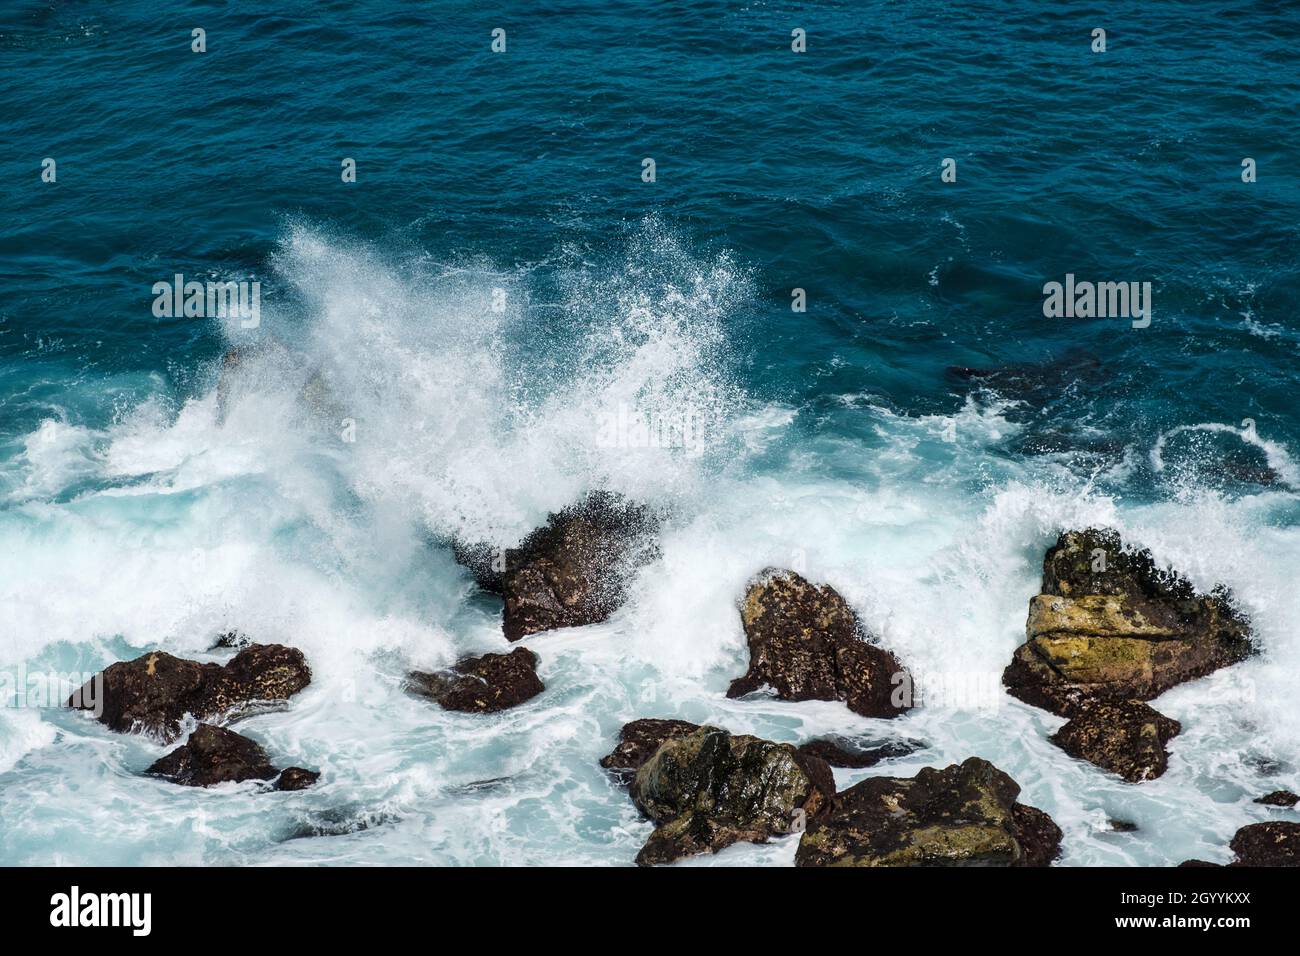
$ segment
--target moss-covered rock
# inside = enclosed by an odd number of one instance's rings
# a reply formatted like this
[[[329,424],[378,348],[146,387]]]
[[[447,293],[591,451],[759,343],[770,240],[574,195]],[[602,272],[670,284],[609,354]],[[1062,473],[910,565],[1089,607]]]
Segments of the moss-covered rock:
[[[1179,722],[1161,714],[1146,704],[1138,701],[1094,701],[1082,706],[1066,724],[1050,738],[1071,756],[1085,760],[1117,774],[1130,783],[1157,778],[1166,771],[1168,758],[1166,743],[1182,730]]]
[[[900,662],[888,651],[869,642],[858,617],[841,595],[828,585],[815,586],[793,571],[767,570],[748,590],[741,608],[742,623],[750,650],[749,672],[732,682],[727,696],[738,697],[768,685],[784,700],[843,700],[851,710],[868,717],[895,717],[910,708],[910,678]]]
[[[666,741],[687,736],[698,730],[700,725],[677,719],[642,718],[628,723],[621,729],[618,743],[612,752],[601,759],[600,765],[610,771],[624,784],[629,784],[637,771]]]
[[[800,866],[944,866],[971,865],[1046,866],[1058,854],[1062,832],[1044,811],[1017,803],[1020,788],[1012,778],[981,758],[972,757],[959,765],[923,769],[913,778],[871,777],[838,794],[833,809],[810,822],[797,850],[796,863]]]
[[[1176,571],[1157,568],[1149,551],[1126,549],[1116,531],[1092,529],[1063,533],[1044,558],[1042,593],[1031,599],[1024,644],[1016,651],[1003,679],[1011,695],[1066,717],[1086,702],[1097,699],[1150,700],[1174,686],[1246,658],[1252,651],[1248,621],[1235,607],[1226,589],[1203,595]]]
[[[732,735],[716,727],[703,726],[684,736],[669,737],[638,769],[629,789],[635,805],[658,826],[636,858],[641,866],[668,863],[689,855],[718,851],[739,841],[764,842],[773,835],[796,832],[827,809],[834,797],[834,781],[829,767],[822,761],[799,754],[794,747],[744,735]]]

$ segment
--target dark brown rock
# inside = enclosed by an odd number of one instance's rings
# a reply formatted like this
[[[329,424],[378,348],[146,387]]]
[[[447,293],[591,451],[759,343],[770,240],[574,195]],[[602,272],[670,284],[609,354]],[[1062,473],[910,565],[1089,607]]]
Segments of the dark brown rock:
[[[321,773],[297,767],[289,767],[282,772],[276,782],[276,789],[282,791],[296,791],[306,789],[314,785],[320,777]]]
[[[1290,791],[1282,790],[1278,790],[1256,799],[1255,803],[1271,806],[1288,808],[1293,807],[1300,802],[1300,797]]]
[[[181,719],[187,714],[204,721],[245,711],[261,704],[283,702],[310,683],[311,673],[300,650],[279,645],[250,645],[242,650],[224,666],[181,659],[158,651],[130,661],[113,664],[102,672],[102,712],[98,719],[115,731],[141,730],[169,742],[179,736]],[[69,699],[66,705],[89,711],[95,708],[96,680],[91,680]]]
[[[1157,568],[1149,551],[1126,549],[1115,531],[1093,529],[1063,533],[1045,557],[1041,594],[1031,600],[1026,642],[1017,649],[1002,678],[1012,696],[1066,717],[1090,699],[1150,700],[1172,687],[1241,660],[1252,652],[1249,624],[1224,588],[1203,595],[1175,571]]]
[[[775,835],[794,832],[826,810],[835,797],[830,767],[815,758],[796,754],[794,747],[749,736],[734,736],[716,727],[703,726],[688,735],[668,739],[639,767],[629,789],[637,808],[658,825],[636,859],[641,866],[668,863],[689,855],[718,851],[739,841],[763,842]]]
[[[546,630],[591,624],[606,620],[625,600],[627,582],[633,571],[659,554],[654,537],[658,522],[649,509],[612,493],[594,492],[579,503],[550,516],[546,525],[532,532],[517,548],[507,550],[500,586],[504,597],[503,633],[510,642]]]
[[[507,654],[489,654],[462,660],[450,671],[438,673],[412,672],[409,676],[412,689],[424,696],[432,697],[443,709],[480,713],[497,712],[520,704],[540,694],[545,689],[536,672],[538,656],[526,648],[520,647]]]
[[[784,700],[840,700],[855,712],[868,717],[895,717],[910,708],[910,678],[893,654],[867,641],[865,632],[849,604],[829,585],[815,586],[796,573],[769,569],[748,591],[741,609],[742,622],[750,650],[749,672],[732,682],[727,697],[741,697],[767,684]],[[895,690],[903,691],[895,702]]]
[[[1176,868],[1213,868],[1223,866],[1221,864],[1195,859],[1184,861],[1178,864]]]
[[[251,779],[268,780],[277,776],[278,772],[271,764],[263,748],[251,739],[223,728],[201,723],[185,743],[151,765],[145,773],[165,777],[183,785],[207,787],[226,782],[238,782]]]
[[[1016,802],[1020,789],[1013,779],[983,759],[973,757],[958,765],[923,769],[913,778],[871,777],[838,794],[833,808],[821,817],[811,820],[797,850],[797,866],[944,866],[967,865],[1047,866],[1058,853],[1062,832],[1045,812]]]
[[[687,736],[699,729],[699,725],[682,720],[668,719],[643,718],[627,723],[620,731],[619,742],[611,753],[601,759],[600,766],[614,773],[625,784],[630,782],[635,773],[666,741]]]
[[[901,740],[881,742],[872,740],[858,740],[842,737],[810,741],[798,747],[799,753],[817,757],[833,767],[860,769],[873,766],[885,760],[900,758],[924,749],[925,745],[919,741]]]
[[[1179,722],[1163,715],[1141,701],[1118,701],[1098,700],[1076,708],[1073,717],[1049,739],[1071,756],[1086,760],[1131,782],[1153,779],[1162,775],[1167,768],[1167,742],[1182,731]]]
[[[1230,846],[1237,856],[1236,865],[1268,867],[1300,867],[1300,823],[1273,821],[1248,825],[1239,829],[1230,842]]]
[[[503,578],[505,551],[485,542],[466,543],[458,540],[453,540],[451,546],[454,559],[469,570],[477,585],[484,590],[497,595],[503,594],[504,588]]]

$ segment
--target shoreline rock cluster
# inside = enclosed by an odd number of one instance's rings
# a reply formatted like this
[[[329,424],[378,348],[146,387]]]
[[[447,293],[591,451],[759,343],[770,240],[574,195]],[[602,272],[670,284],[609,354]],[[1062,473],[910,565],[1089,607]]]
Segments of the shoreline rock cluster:
[[[112,664],[71,696],[65,705],[79,710],[98,710],[97,719],[116,732],[141,732],[168,744],[180,737],[184,720],[189,716],[201,722],[184,743],[151,765],[145,772],[185,785],[206,787],[225,782],[277,779],[276,790],[298,790],[314,784],[320,773],[293,766],[281,772],[274,768],[262,747],[257,742],[209,721],[231,722],[264,710],[285,705],[289,698],[310,684],[312,674],[300,650],[283,646],[246,643],[227,664],[201,663],[157,651],[129,661]]]
[[[861,769],[913,753],[927,745],[907,738],[868,740],[833,735],[792,745],[676,719],[642,718],[623,725],[616,747],[600,761],[655,828],[636,858],[639,865],[663,864],[734,845],[798,834],[798,866],[1049,865],[1059,854],[1063,833],[1046,812],[1019,802],[1020,787],[1010,776],[977,755],[945,767],[924,767],[911,777],[873,776],[837,792],[832,767]],[[1049,739],[1066,753],[1135,783],[1161,776],[1181,725],[1146,703],[1172,687],[1243,660],[1253,652],[1248,621],[1223,588],[1201,594],[1178,572],[1157,567],[1149,551],[1128,549],[1113,530],[1065,531],[1044,556],[1042,592],[1030,601],[1025,638],[1002,675],[1009,695],[1067,719]],[[145,772],[197,787],[244,780],[272,781],[282,791],[312,786],[320,774],[296,766],[277,771],[260,745],[219,725],[287,700],[310,683],[311,673],[300,650],[259,644],[232,630],[218,644],[239,650],[225,665],[184,660],[158,651],[104,670],[101,721],[118,732],[142,731],[171,743],[189,718],[200,722],[187,741]],[[516,547],[497,553],[486,545],[452,542],[453,554],[482,588],[502,598],[502,636],[508,645],[556,629],[604,622],[625,602],[630,575],[658,555],[659,515],[618,495],[597,491],[549,518]],[[862,717],[893,719],[910,710],[910,674],[902,661],[870,634],[847,601],[831,585],[813,583],[793,571],[768,567],[752,579],[737,608],[749,653],[748,668],[729,685],[726,697],[738,700],[764,691],[783,701],[835,701]],[[450,711],[492,715],[533,700],[545,691],[534,650],[518,645],[508,651],[463,658],[445,670],[407,674],[408,689]],[[1300,864],[1300,824],[1273,821],[1242,827],[1231,843],[1240,865]],[[1286,809],[1300,799],[1280,790],[1255,802]]]

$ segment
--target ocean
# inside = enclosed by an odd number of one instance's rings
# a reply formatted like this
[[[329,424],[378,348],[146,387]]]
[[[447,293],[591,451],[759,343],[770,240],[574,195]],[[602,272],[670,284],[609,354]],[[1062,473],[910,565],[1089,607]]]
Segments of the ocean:
[[[629,719],[674,716],[793,743],[830,733],[922,740],[925,749],[867,770],[836,770],[837,783],[987,757],[1064,829],[1061,865],[1170,865],[1191,857],[1226,863],[1233,832],[1270,814],[1254,797],[1300,784],[1300,415],[1300,158],[1296,152],[1300,10],[1291,2],[749,2],[292,2],[279,5],[7,2],[0,18],[0,204],[0,671],[9,676],[84,673],[155,650],[211,661],[214,637],[232,629],[304,650],[314,679],[289,708],[238,724],[279,762],[322,770],[319,785],[297,793],[185,788],[141,773],[171,747],[109,730],[48,700],[0,707],[0,865],[630,864],[652,827],[598,763]],[[1156,706],[1182,723],[1165,776],[1135,786],[1069,757],[1046,739],[1063,720],[1008,697],[999,686],[1058,532],[1111,526],[1204,589],[1226,584],[1253,620],[1258,655],[1162,695]],[[635,576],[627,603],[606,623],[530,637],[547,691],[523,706],[491,716],[446,712],[403,691],[403,674],[504,648],[499,607],[451,557],[453,538],[512,545],[553,512],[597,488],[620,492],[668,514],[659,558]],[[787,566],[842,592],[874,635],[932,688],[978,687],[970,701],[934,697],[898,721],[863,719],[837,703],[724,697],[749,660],[736,605],[754,573]],[[1070,281],[1150,283],[1150,319],[1044,315],[1045,284]],[[259,284],[258,318],[157,313],[155,285],[187,280]],[[792,865],[795,839],[686,860],[685,866]]]

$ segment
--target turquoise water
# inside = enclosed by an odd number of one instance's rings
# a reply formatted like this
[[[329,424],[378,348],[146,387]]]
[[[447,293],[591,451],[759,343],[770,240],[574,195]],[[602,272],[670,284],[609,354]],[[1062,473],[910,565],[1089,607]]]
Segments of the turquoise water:
[[[1297,372],[1296,43],[1300,16],[1290,3],[998,4],[541,3],[484,10],[473,4],[287,3],[280,11],[124,2],[104,10],[15,2],[0,21],[4,289],[0,304],[0,668],[11,674],[88,671],[156,647],[198,658],[228,628],[304,648],[316,678],[290,710],[241,723],[280,763],[322,768],[322,784],[304,793],[193,792],[137,775],[167,749],[46,706],[0,708],[0,863],[630,863],[650,827],[595,764],[626,719],[676,715],[792,742],[829,731],[918,737],[930,748],[875,772],[905,773],[979,753],[1009,772],[1065,828],[1064,864],[1224,861],[1235,828],[1266,816],[1252,797],[1300,782],[1300,642]],[[1043,551],[1063,526],[1110,523],[1205,586],[1229,583],[1255,620],[1261,656],[1164,696],[1156,706],[1184,723],[1166,777],[1134,788],[1069,759],[1044,739],[1061,721],[1005,697],[995,680],[1020,640]],[[614,488],[670,510],[662,558],[633,581],[632,601],[607,624],[534,638],[547,693],[494,718],[446,714],[400,692],[402,673],[502,647],[498,609],[449,558],[449,535],[508,543],[590,488]],[[934,701],[898,722],[864,721],[839,705],[724,699],[747,658],[735,605],[750,575],[766,565],[796,566],[843,591],[875,634],[933,686],[965,681],[984,690],[973,703]],[[261,283],[261,322],[154,316],[152,286],[174,276]],[[1065,278],[1153,283],[1153,321],[1043,317],[1043,284]],[[792,863],[788,842],[731,849],[704,864]],[[605,427],[620,415],[668,424],[666,448]],[[234,346],[247,357],[217,394],[221,355]],[[1108,816],[1138,822],[1136,834],[1109,833]],[[191,28],[206,29],[207,53],[191,53]],[[1107,52],[1090,51],[1092,28],[1107,29]],[[807,53],[790,51],[793,28],[807,30]]]

